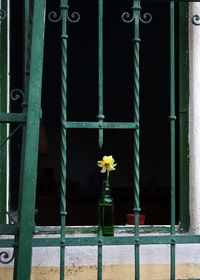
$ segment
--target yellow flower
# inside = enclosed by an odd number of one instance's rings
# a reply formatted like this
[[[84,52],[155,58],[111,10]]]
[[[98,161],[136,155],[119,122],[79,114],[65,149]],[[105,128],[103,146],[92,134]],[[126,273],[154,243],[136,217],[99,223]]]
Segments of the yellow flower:
[[[101,173],[103,173],[107,171],[107,173],[108,173],[113,170],[115,170],[115,166],[118,164],[114,163],[115,162],[112,156],[112,155],[110,156],[104,156],[102,160],[100,162],[99,160],[97,165],[100,167],[102,167]]]

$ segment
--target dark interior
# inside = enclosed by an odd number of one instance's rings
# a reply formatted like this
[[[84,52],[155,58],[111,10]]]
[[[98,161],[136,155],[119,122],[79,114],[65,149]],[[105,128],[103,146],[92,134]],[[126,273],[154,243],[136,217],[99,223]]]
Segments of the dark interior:
[[[140,57],[140,168],[141,175],[140,182],[140,199],[141,213],[146,215],[146,224],[170,224],[170,158],[169,103],[170,99],[169,86],[169,3],[147,2],[143,1],[141,14],[148,12],[152,15],[152,22],[148,24],[140,23],[140,36],[141,40]],[[98,145],[98,130],[82,130],[72,129],[67,131],[67,225],[97,225],[97,206],[104,177],[100,172],[97,162],[104,155],[112,155],[117,163],[116,171],[110,174],[111,193],[115,201],[115,224],[122,225],[126,223],[126,213],[133,213],[134,201],[133,154],[133,130],[109,130],[104,132],[104,144],[101,151]],[[38,211],[36,218],[36,225],[60,225],[60,195],[60,86],[61,52],[60,43],[61,23],[52,23],[47,19],[46,23],[42,101],[42,122],[48,142],[48,150],[38,155],[38,173],[36,207]],[[84,1],[78,0],[69,1],[70,6],[69,13],[76,11],[80,13],[81,18],[79,22],[74,24],[68,22],[68,75],[67,110],[68,120],[77,121],[97,121],[98,109],[98,2],[93,0]],[[104,109],[105,121],[111,121],[132,122],[134,109],[133,96],[134,75],[133,66],[133,52],[134,24],[124,24],[121,19],[122,12],[131,11],[132,1],[125,0],[111,1],[104,1]],[[16,17],[13,21],[12,34],[13,48],[18,49],[18,59],[14,54],[11,58],[12,66],[12,77],[11,84],[13,88],[21,87],[23,82],[22,75],[16,74],[23,71],[22,62],[23,58],[23,21],[17,28],[14,24]],[[19,160],[12,160],[11,171],[11,209],[16,210],[19,178],[20,146],[21,137],[19,133],[12,141],[12,150]],[[52,11],[59,12],[59,1],[47,0],[47,14]],[[12,2],[11,13],[22,13],[22,9]],[[13,111],[17,111],[20,106],[15,104],[11,106]]]

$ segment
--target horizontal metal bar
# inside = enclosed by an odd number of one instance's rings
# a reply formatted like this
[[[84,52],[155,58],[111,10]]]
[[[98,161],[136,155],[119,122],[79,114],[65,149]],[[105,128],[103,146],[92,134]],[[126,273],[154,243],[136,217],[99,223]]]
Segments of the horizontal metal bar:
[[[65,239],[65,246],[97,246],[98,244],[98,238],[96,237],[80,238],[76,237],[74,238],[69,238]],[[44,247],[53,246],[55,247],[60,246],[60,239],[58,238],[35,238],[37,239],[33,239],[33,247]]]
[[[184,235],[174,236],[168,235],[170,236],[143,236],[137,237],[133,236],[117,237],[101,237],[100,239],[102,243],[102,245],[124,245],[139,244],[143,245],[156,244],[181,244],[200,243],[200,235]],[[65,246],[97,246],[99,243],[99,238],[97,237],[70,237],[72,238],[67,238],[65,241]],[[33,246],[59,246],[60,242],[61,241],[57,238],[37,238],[33,240]]]
[[[0,239],[0,248],[6,248],[13,247],[14,239]]]
[[[139,127],[140,126],[136,123],[132,122],[84,122],[66,121],[68,122],[64,122],[63,125],[66,128],[80,128],[97,129],[101,128],[102,129],[135,129]]]
[[[168,244],[196,244],[200,243],[200,235],[186,235],[172,236],[141,236],[137,237],[133,236],[117,237],[100,237],[102,238],[94,237],[72,237],[65,239],[65,246],[98,246],[99,242],[103,245],[132,245],[137,244],[144,245],[161,244],[159,245]],[[60,238],[33,238],[33,247],[60,247]],[[0,247],[12,247],[13,243],[14,243],[14,239],[0,239]]]
[[[0,113],[0,123],[25,123],[27,118],[27,114],[25,113]]]
[[[1,224],[0,227],[0,234],[11,235],[12,235],[16,234],[18,230],[18,226],[13,224],[11,225],[5,224]]]
[[[190,235],[178,236],[172,236],[168,235],[170,236],[143,236],[137,237],[133,236],[119,237],[101,237],[100,239],[96,237],[81,237],[83,238],[77,237],[67,238],[65,241],[65,246],[96,246],[99,244],[99,240],[101,240],[103,246],[104,245],[124,245],[139,244],[143,245],[156,244],[181,244],[200,243],[200,235],[196,235],[188,236]],[[33,240],[33,246],[35,247],[39,246],[43,247],[47,246],[59,246],[61,241],[57,238],[38,238]]]
[[[153,2],[160,3],[164,3],[169,2],[167,3],[172,2],[200,2],[200,0],[142,0],[142,2],[151,2],[155,3]]]
[[[171,238],[174,239],[175,242],[174,243],[179,244],[185,244],[196,243],[200,243],[200,235],[183,235],[185,236],[179,235],[181,236],[174,236],[174,238]],[[173,244],[173,240],[172,241]]]

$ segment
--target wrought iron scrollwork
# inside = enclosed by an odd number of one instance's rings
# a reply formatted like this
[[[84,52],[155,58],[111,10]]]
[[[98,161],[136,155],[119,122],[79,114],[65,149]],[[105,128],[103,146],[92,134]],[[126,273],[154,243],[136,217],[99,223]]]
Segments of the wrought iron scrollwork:
[[[10,256],[8,252],[4,251],[2,252],[0,252],[0,263],[5,264],[11,263],[13,261],[14,257],[14,250],[13,252],[11,256]]]
[[[20,99],[21,97],[22,99],[21,107],[26,106],[27,106],[27,103],[24,102],[24,96],[25,98],[24,92],[20,89],[13,89],[10,93],[10,98],[12,101],[16,101]],[[22,126],[24,124],[20,123],[2,142],[0,142],[0,148],[17,132]],[[10,214],[6,212],[7,216],[8,215]],[[1,204],[0,206],[1,208]]]
[[[7,15],[6,11],[2,9],[0,9],[0,21],[5,19]]]
[[[145,13],[145,15],[144,13],[142,17],[140,17],[140,21],[145,24],[147,24],[151,22],[152,20],[152,15],[149,13]]]
[[[131,10],[132,8],[132,11],[133,9],[132,14],[128,12],[124,12],[121,17],[123,22],[128,23],[130,23],[134,21],[135,20],[135,16],[134,11],[137,10],[141,10],[141,6],[132,6]],[[150,13],[147,13],[143,14],[143,15],[139,17],[139,20],[143,23],[147,24],[151,22],[152,20],[152,15]]]
[[[141,6],[139,5],[135,6],[134,4],[131,8],[132,9],[132,13],[126,12],[125,11],[122,15],[122,21],[124,21],[126,23],[130,23],[134,21],[135,19],[135,10],[141,10]]]
[[[200,16],[198,15],[194,15],[192,18],[192,22],[193,24],[198,26],[199,24],[200,26]]]
[[[50,12],[48,15],[48,19],[52,22],[59,22],[61,19],[61,13],[59,17],[58,18],[58,14],[54,11]]]
[[[23,107],[27,106],[27,102],[24,102],[25,96],[24,92],[20,89],[13,89],[10,93],[10,98],[12,101],[16,101],[20,99],[21,97],[22,99],[21,107]]]
[[[69,18],[69,14],[67,17],[67,18],[71,23],[75,23],[79,21],[80,19],[80,14],[77,12],[73,12]]]
[[[65,9],[67,11],[66,16],[66,21],[68,20],[69,22],[74,23],[78,22],[80,19],[80,14],[77,12],[72,12],[70,16],[69,13],[69,5],[62,5],[64,6],[60,6],[60,10]],[[58,14],[54,11],[53,11],[48,14],[48,19],[52,22],[59,22],[61,20],[62,16],[61,11],[59,17]]]
[[[126,23],[130,23],[134,21],[135,17],[134,16],[134,12],[132,16],[129,12],[125,12],[123,13],[121,19],[122,17],[122,21],[124,21]]]
[[[24,92],[20,89],[13,89],[10,93],[10,98],[12,101],[16,101],[20,99],[21,96],[24,102]]]

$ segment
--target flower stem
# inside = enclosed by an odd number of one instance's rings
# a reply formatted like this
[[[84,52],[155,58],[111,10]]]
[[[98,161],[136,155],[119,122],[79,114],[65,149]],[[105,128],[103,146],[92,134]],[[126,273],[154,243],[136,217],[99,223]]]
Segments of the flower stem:
[[[107,184],[109,184],[109,168],[107,166]]]

